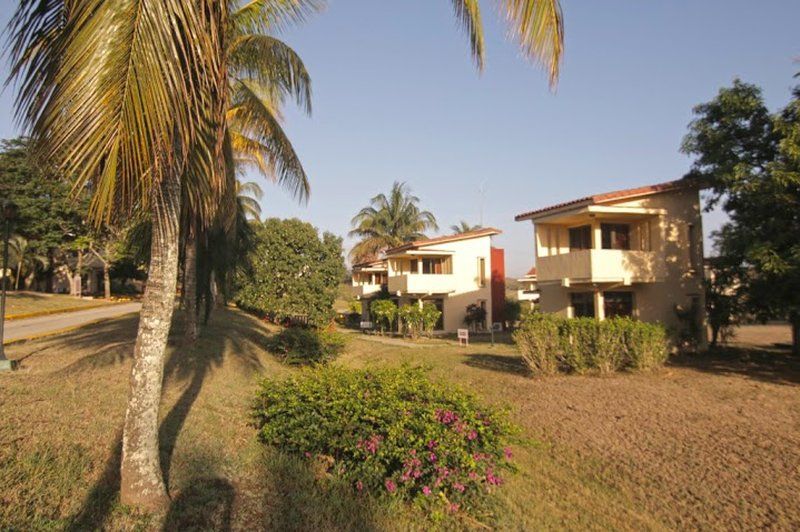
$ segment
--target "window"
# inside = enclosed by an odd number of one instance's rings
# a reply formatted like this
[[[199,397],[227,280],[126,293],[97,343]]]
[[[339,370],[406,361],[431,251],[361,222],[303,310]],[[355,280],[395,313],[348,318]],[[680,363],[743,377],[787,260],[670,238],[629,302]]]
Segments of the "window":
[[[604,313],[606,318],[619,317],[631,317],[633,312],[633,296],[632,292],[604,292]]]
[[[422,273],[425,274],[447,274],[452,273],[451,265],[451,261],[449,257],[437,257],[433,258],[425,258],[421,259]],[[416,264],[416,259],[411,262]],[[417,272],[412,267],[412,272]]]
[[[486,263],[485,258],[479,256],[478,261],[478,280],[479,286],[483,287],[486,286],[485,261]]]
[[[575,292],[570,294],[571,298],[571,305],[573,309],[573,317],[588,317],[593,318],[595,317],[594,308],[594,300],[592,292]]]
[[[591,249],[591,226],[586,225],[569,229],[569,239],[570,251]]]
[[[601,224],[602,244],[602,249],[607,249],[630,250],[630,227],[626,224]]]
[[[415,274],[419,272],[418,265],[418,260],[413,258],[410,262],[410,273]]]
[[[688,224],[688,246],[690,270],[697,272],[697,239],[696,228],[694,224]]]

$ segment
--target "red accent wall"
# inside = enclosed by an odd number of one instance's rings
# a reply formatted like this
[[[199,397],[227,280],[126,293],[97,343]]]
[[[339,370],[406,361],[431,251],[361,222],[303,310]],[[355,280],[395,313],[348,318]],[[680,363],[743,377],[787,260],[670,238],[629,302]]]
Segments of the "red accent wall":
[[[504,249],[492,247],[491,252],[490,264],[491,270],[491,287],[492,309],[491,322],[504,322],[505,298],[505,280]]]

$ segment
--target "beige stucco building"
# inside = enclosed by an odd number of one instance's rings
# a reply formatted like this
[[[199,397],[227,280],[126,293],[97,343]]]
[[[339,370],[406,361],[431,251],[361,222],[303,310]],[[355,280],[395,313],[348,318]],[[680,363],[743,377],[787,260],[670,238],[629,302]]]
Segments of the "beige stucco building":
[[[539,300],[539,291],[537,281],[536,267],[533,267],[526,273],[524,277],[517,279],[520,287],[517,291],[517,299],[525,308],[534,309]]]
[[[492,246],[491,237],[501,233],[498,229],[484,228],[465,233],[412,242],[386,251],[381,259],[353,266],[352,287],[354,297],[362,302],[362,320],[370,323],[369,304],[382,293],[396,302],[398,306],[428,302],[435,304],[442,314],[437,330],[451,333],[464,326],[467,306],[474,304],[486,309],[486,323],[480,324],[478,329],[487,329],[492,322],[501,322],[505,292],[504,251]]]
[[[698,185],[690,181],[681,180],[660,184],[590,196],[517,215],[516,221],[533,221],[537,280],[541,311],[559,313],[566,316],[589,316],[601,319],[611,316],[629,316],[646,321],[664,323],[671,331],[686,330],[688,319],[695,325],[700,345],[706,345],[705,308],[703,284],[703,230]]]

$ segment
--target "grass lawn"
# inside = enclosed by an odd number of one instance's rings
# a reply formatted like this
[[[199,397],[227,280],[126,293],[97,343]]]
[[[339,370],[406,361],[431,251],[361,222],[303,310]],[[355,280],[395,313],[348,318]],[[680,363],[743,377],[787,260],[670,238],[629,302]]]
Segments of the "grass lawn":
[[[800,452],[800,363],[783,348],[757,348],[741,344],[713,355],[678,359],[656,374],[627,374],[608,377],[568,376],[532,380],[511,345],[475,342],[467,349],[441,342],[418,348],[379,343],[355,335],[339,364],[350,367],[393,366],[405,363],[430,365],[433,376],[458,382],[492,403],[511,406],[513,417],[533,443],[513,449],[520,471],[501,488],[495,526],[502,529],[581,528],[601,529],[728,528],[799,528]],[[248,422],[248,408],[258,379],[265,376],[280,378],[295,370],[280,365],[260,346],[269,328],[240,312],[218,311],[196,347],[188,350],[173,342],[166,370],[161,430],[162,462],[173,502],[166,518],[166,529],[227,529],[359,530],[431,528],[413,510],[397,505],[388,507],[318,480],[304,462],[260,447]],[[161,525],[132,514],[117,504],[120,435],[136,319],[129,317],[93,325],[67,334],[8,347],[8,356],[22,360],[19,372],[0,375],[0,529],[150,529]],[[762,336],[785,342],[783,327]],[[443,522],[445,528],[462,528],[465,522]]]
[[[44,311],[57,311],[69,309],[95,306],[108,303],[102,299],[84,299],[68,295],[58,294],[50,294],[34,292],[24,292],[8,292],[6,304],[6,316],[12,316],[20,314],[25,314]]]

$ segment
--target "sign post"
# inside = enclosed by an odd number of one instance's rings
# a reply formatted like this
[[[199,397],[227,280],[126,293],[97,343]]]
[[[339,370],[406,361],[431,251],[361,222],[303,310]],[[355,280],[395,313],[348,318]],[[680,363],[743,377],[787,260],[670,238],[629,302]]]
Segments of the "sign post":
[[[469,346],[469,329],[457,329],[457,335],[459,343],[459,346]]]

